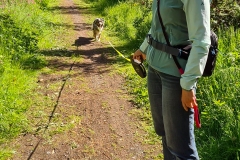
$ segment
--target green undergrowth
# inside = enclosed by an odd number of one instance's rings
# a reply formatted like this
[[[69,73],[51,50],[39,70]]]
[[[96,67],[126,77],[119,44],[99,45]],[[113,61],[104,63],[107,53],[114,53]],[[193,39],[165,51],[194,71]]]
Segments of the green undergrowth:
[[[44,54],[48,55],[52,54],[53,50],[64,53],[66,49],[66,43],[59,38],[59,35],[64,35],[71,34],[66,32],[72,26],[65,20],[66,24],[64,24],[62,19],[63,17],[55,7],[59,2],[54,0],[50,2],[42,1],[34,4],[16,0],[14,1],[9,1],[1,2],[2,7],[0,9],[0,89],[0,155],[0,159],[9,159],[14,152],[14,148],[8,147],[9,143],[21,134],[31,132],[35,129],[29,115],[36,115],[40,114],[39,108],[34,108],[37,110],[31,110],[33,106],[37,106],[41,105],[46,106],[53,103],[51,101],[42,99],[43,97],[36,92],[38,77],[40,70],[46,68],[47,62]],[[70,125],[64,125],[67,130],[72,125]],[[59,122],[59,126],[63,126],[60,121]],[[43,122],[43,126],[47,124]]]
[[[199,81],[197,95],[199,107],[201,112],[201,116],[202,128],[196,130],[196,136],[199,153],[202,159],[215,159],[238,160],[240,151],[240,111],[239,107],[240,103],[239,96],[240,98],[240,67],[239,69],[240,62],[240,58],[239,54],[240,50],[240,45],[239,41],[240,35],[240,30],[231,27],[228,29],[223,30],[219,29],[218,33],[219,41],[219,51],[218,58],[215,71],[212,76],[207,78],[203,78]]]

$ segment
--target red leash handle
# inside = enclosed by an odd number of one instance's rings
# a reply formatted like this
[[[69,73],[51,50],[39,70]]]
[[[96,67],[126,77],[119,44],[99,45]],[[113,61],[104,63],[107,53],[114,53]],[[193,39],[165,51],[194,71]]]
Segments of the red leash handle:
[[[200,114],[198,108],[198,106],[195,106],[193,107],[194,111],[194,120],[197,128],[201,128]],[[184,71],[181,67],[177,61],[175,57],[173,57],[175,62],[178,67],[179,71],[181,75],[185,72]],[[195,101],[196,103],[196,98]]]
[[[197,128],[200,128],[201,126],[200,116],[198,108],[198,106],[195,106],[193,107],[194,111],[194,120]]]

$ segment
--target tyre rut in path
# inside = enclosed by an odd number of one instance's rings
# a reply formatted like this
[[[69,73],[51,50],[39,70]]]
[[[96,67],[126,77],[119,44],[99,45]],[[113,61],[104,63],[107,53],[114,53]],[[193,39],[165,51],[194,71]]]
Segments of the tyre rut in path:
[[[140,134],[143,132],[138,128],[137,119],[129,113],[134,108],[129,101],[129,96],[123,85],[125,79],[113,72],[110,63],[114,59],[111,59],[111,52],[114,52],[106,44],[93,41],[91,34],[91,25],[84,22],[84,18],[81,13],[81,7],[73,3],[73,0],[63,0],[62,6],[57,7],[62,10],[62,14],[72,19],[74,26],[74,35],[72,35],[72,40],[78,47],[69,48],[69,53],[77,55],[78,54],[83,58],[83,62],[75,61],[67,56],[48,56],[49,68],[56,71],[52,74],[44,74],[39,77],[39,89],[45,96],[53,98],[56,103],[48,108],[48,115],[53,115],[53,117],[50,116],[49,121],[44,123],[45,127],[40,128],[42,132],[35,134],[27,134],[17,140],[15,144],[19,147],[13,159],[18,160],[32,159],[35,160],[83,160],[88,159],[97,160],[118,159],[122,160],[135,159],[139,160],[144,159],[146,150],[153,150],[155,146],[141,144],[134,134],[138,133]],[[73,120],[74,127],[62,133],[54,133],[53,121],[54,117],[63,117],[62,124],[69,123],[69,118],[78,116],[79,120]],[[49,89],[52,83],[58,84],[58,90],[54,91]],[[69,71],[67,77],[58,73],[64,71]],[[37,129],[37,117],[34,121]]]

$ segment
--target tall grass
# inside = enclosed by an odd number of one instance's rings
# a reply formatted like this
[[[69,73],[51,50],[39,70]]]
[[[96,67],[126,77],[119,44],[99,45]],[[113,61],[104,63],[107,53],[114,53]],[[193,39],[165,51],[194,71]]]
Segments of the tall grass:
[[[103,11],[104,9],[105,8],[109,8],[107,7],[113,6],[125,1],[126,0],[107,0],[109,1],[103,0],[84,0],[84,1],[92,3],[93,5],[94,6],[98,9],[96,10]]]
[[[199,83],[198,88],[198,92],[197,96],[199,100],[198,102],[201,110],[202,128],[196,131],[197,142],[200,154],[203,159],[218,159],[235,160],[239,159],[240,149],[240,99],[239,101],[240,93],[240,58],[239,54],[240,50],[240,44],[238,40],[240,37],[240,30],[236,30],[232,27],[226,30],[219,30],[218,34],[219,38],[219,46],[220,52],[218,58],[216,69],[214,75],[208,78],[202,78]]]
[[[236,67],[231,67],[214,72],[216,73],[210,78],[200,80],[199,87],[197,96],[199,99],[199,104],[201,112],[202,128],[196,131],[197,143],[200,154],[203,159],[218,159],[237,160],[237,156],[239,159],[240,139],[240,111],[239,107],[240,103],[239,99],[240,95],[240,80],[239,82],[240,74],[240,69]]]
[[[4,72],[1,74],[0,83],[1,90],[0,91],[0,111],[1,115],[0,122],[0,144],[6,140],[10,139],[26,129],[27,131],[27,118],[24,114],[27,109],[31,104],[30,98],[31,94],[30,95],[28,94],[34,86],[34,73],[22,70],[15,66],[4,66],[5,68]],[[31,86],[28,85],[31,84]]]
[[[60,24],[62,20],[59,16],[55,16],[52,12],[46,10],[42,10],[41,6],[37,4],[30,4],[25,1],[8,1],[2,5],[4,6],[0,9],[0,159],[7,159],[15,152],[10,148],[7,147],[7,143],[20,134],[25,133],[31,130],[28,118],[26,113],[31,105],[35,103],[33,97],[35,97],[34,89],[35,89],[37,82],[38,69],[40,69],[46,65],[46,61],[39,51],[41,49],[50,49],[62,44],[58,41],[60,41],[57,37],[57,33],[62,34],[64,30]]]
[[[142,5],[138,3],[120,3],[116,8],[112,7],[108,9],[104,12],[106,16],[107,24],[109,30],[113,30],[113,31],[118,34],[116,35],[124,39],[129,39],[129,41],[133,40],[137,40],[141,39],[142,41],[142,37],[144,37],[148,31],[150,26],[150,13],[149,9]]]

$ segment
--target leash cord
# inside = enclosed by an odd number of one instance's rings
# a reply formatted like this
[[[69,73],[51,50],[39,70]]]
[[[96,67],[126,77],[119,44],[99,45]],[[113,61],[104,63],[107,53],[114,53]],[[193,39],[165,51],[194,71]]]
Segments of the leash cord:
[[[115,48],[109,40],[108,42],[115,51],[122,57],[126,60],[130,62],[132,61],[130,59],[125,57],[122,53]]]

